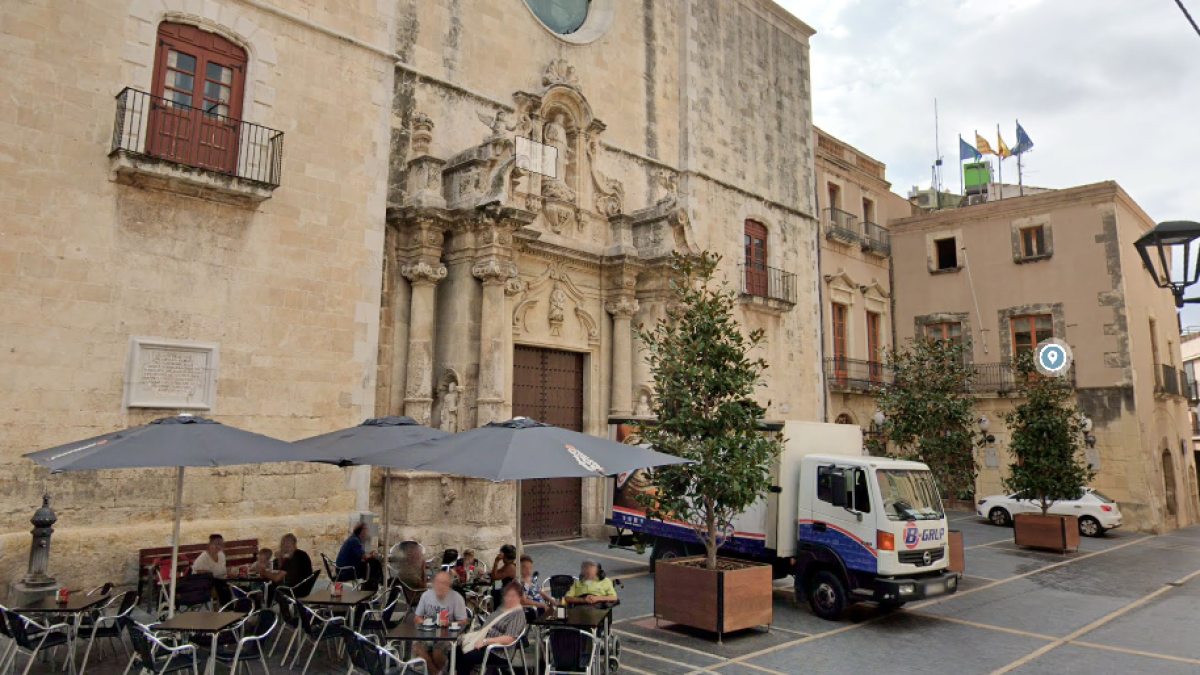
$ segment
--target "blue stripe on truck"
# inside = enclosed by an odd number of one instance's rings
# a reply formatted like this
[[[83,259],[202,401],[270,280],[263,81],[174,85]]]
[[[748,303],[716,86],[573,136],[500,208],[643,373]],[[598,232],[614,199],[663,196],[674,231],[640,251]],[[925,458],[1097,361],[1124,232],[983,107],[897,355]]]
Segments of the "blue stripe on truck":
[[[614,509],[611,520],[612,525],[635,532],[654,536],[658,536],[677,541],[699,543],[698,539],[690,527],[647,518],[643,515],[633,515]],[[730,551],[744,554],[761,556],[765,554],[765,539],[761,537],[749,537],[735,535],[722,547],[721,551]]]
[[[798,526],[798,541],[818,544],[827,546],[837,553],[848,569],[877,574],[878,567],[877,552],[866,543],[852,534],[834,525],[826,523],[826,531],[818,532],[813,528],[814,520],[800,520]]]

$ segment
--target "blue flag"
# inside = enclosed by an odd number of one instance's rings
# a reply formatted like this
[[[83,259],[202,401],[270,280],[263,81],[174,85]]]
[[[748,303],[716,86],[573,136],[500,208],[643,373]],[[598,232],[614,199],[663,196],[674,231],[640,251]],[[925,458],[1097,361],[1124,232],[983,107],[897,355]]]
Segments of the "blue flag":
[[[1018,121],[1016,127],[1016,144],[1011,151],[1015,155],[1019,155],[1033,148],[1035,145]]]
[[[978,161],[982,159],[982,155],[977,151],[975,147],[966,142],[960,135],[960,163],[966,161]]]

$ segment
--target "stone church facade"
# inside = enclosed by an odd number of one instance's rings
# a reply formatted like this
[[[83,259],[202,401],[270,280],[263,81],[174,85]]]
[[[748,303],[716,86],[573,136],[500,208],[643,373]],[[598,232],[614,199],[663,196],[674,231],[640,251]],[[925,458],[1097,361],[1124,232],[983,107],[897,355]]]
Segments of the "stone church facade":
[[[5,8],[0,81],[23,103],[1,114],[0,204],[12,216],[0,224],[0,340],[0,577],[16,579],[24,558],[29,516],[48,490],[60,515],[57,540],[74,553],[51,565],[82,584],[120,569],[129,580],[136,549],[166,543],[171,481],[154,471],[46,476],[20,454],[187,410],[290,441],[394,413],[455,431],[523,414],[598,435],[615,435],[617,423],[646,414],[652,381],[633,329],[664,317],[669,297],[665,271],[673,252],[717,251],[746,329],[765,328],[770,369],[761,397],[771,419],[820,419],[823,407],[808,39],[812,30],[768,0],[590,0],[573,21],[536,0],[358,0],[318,7],[302,0],[91,0],[79,3],[46,0]],[[390,502],[391,539],[491,550],[512,538],[514,486],[416,474],[394,475],[387,487],[380,472],[287,465],[190,472],[185,497],[185,544],[211,531],[272,542],[293,529],[313,552],[331,553],[351,521]],[[218,113],[275,132],[256,142],[246,126],[224,155],[200,161],[182,151],[177,132],[164,146],[164,107],[132,108],[130,88],[150,98],[180,96],[188,62],[162,48],[176,38],[208,49],[213,106],[230,104],[220,85],[232,77],[234,106]],[[546,539],[601,533],[607,484],[527,484],[523,523]],[[519,137],[555,148],[554,170],[535,171],[515,154]],[[51,87],[44,79],[72,67],[87,74]]]

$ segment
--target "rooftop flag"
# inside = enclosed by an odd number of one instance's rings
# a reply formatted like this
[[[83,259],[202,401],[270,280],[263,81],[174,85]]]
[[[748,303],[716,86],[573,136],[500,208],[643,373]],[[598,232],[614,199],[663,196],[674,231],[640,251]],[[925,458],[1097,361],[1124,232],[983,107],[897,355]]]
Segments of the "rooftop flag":
[[[964,140],[959,135],[960,145],[960,163],[970,160],[971,161],[978,161],[982,159],[982,157],[976,149]]]
[[[991,147],[986,139],[976,132],[976,148],[979,154],[984,155],[995,155],[996,153]]]
[[[1012,156],[1012,153],[1000,134],[998,126],[997,132],[998,144],[996,154],[1002,159],[1007,158]]]
[[[1016,125],[1016,145],[1013,150],[1013,154],[1020,155],[1032,149],[1035,145],[1018,121]]]

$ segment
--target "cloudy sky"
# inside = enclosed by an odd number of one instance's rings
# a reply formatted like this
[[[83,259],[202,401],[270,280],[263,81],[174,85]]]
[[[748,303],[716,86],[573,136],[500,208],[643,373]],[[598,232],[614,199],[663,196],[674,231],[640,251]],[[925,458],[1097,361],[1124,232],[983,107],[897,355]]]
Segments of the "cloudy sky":
[[[818,31],[812,42],[813,107],[816,125],[886,163],[894,191],[905,195],[913,185],[928,186],[934,153],[934,98],[938,101],[945,187],[958,191],[958,134],[972,140],[976,129],[994,144],[997,123],[1008,145],[1015,145],[1014,122],[1019,119],[1037,147],[1024,157],[1026,184],[1060,188],[1111,179],[1117,180],[1154,219],[1200,219],[1200,39],[1172,0],[776,0]],[[1004,182],[1016,182],[1016,160],[1005,161]],[[1199,21],[1200,0],[1182,0]],[[1190,309],[1184,323],[1200,324],[1200,312]]]

